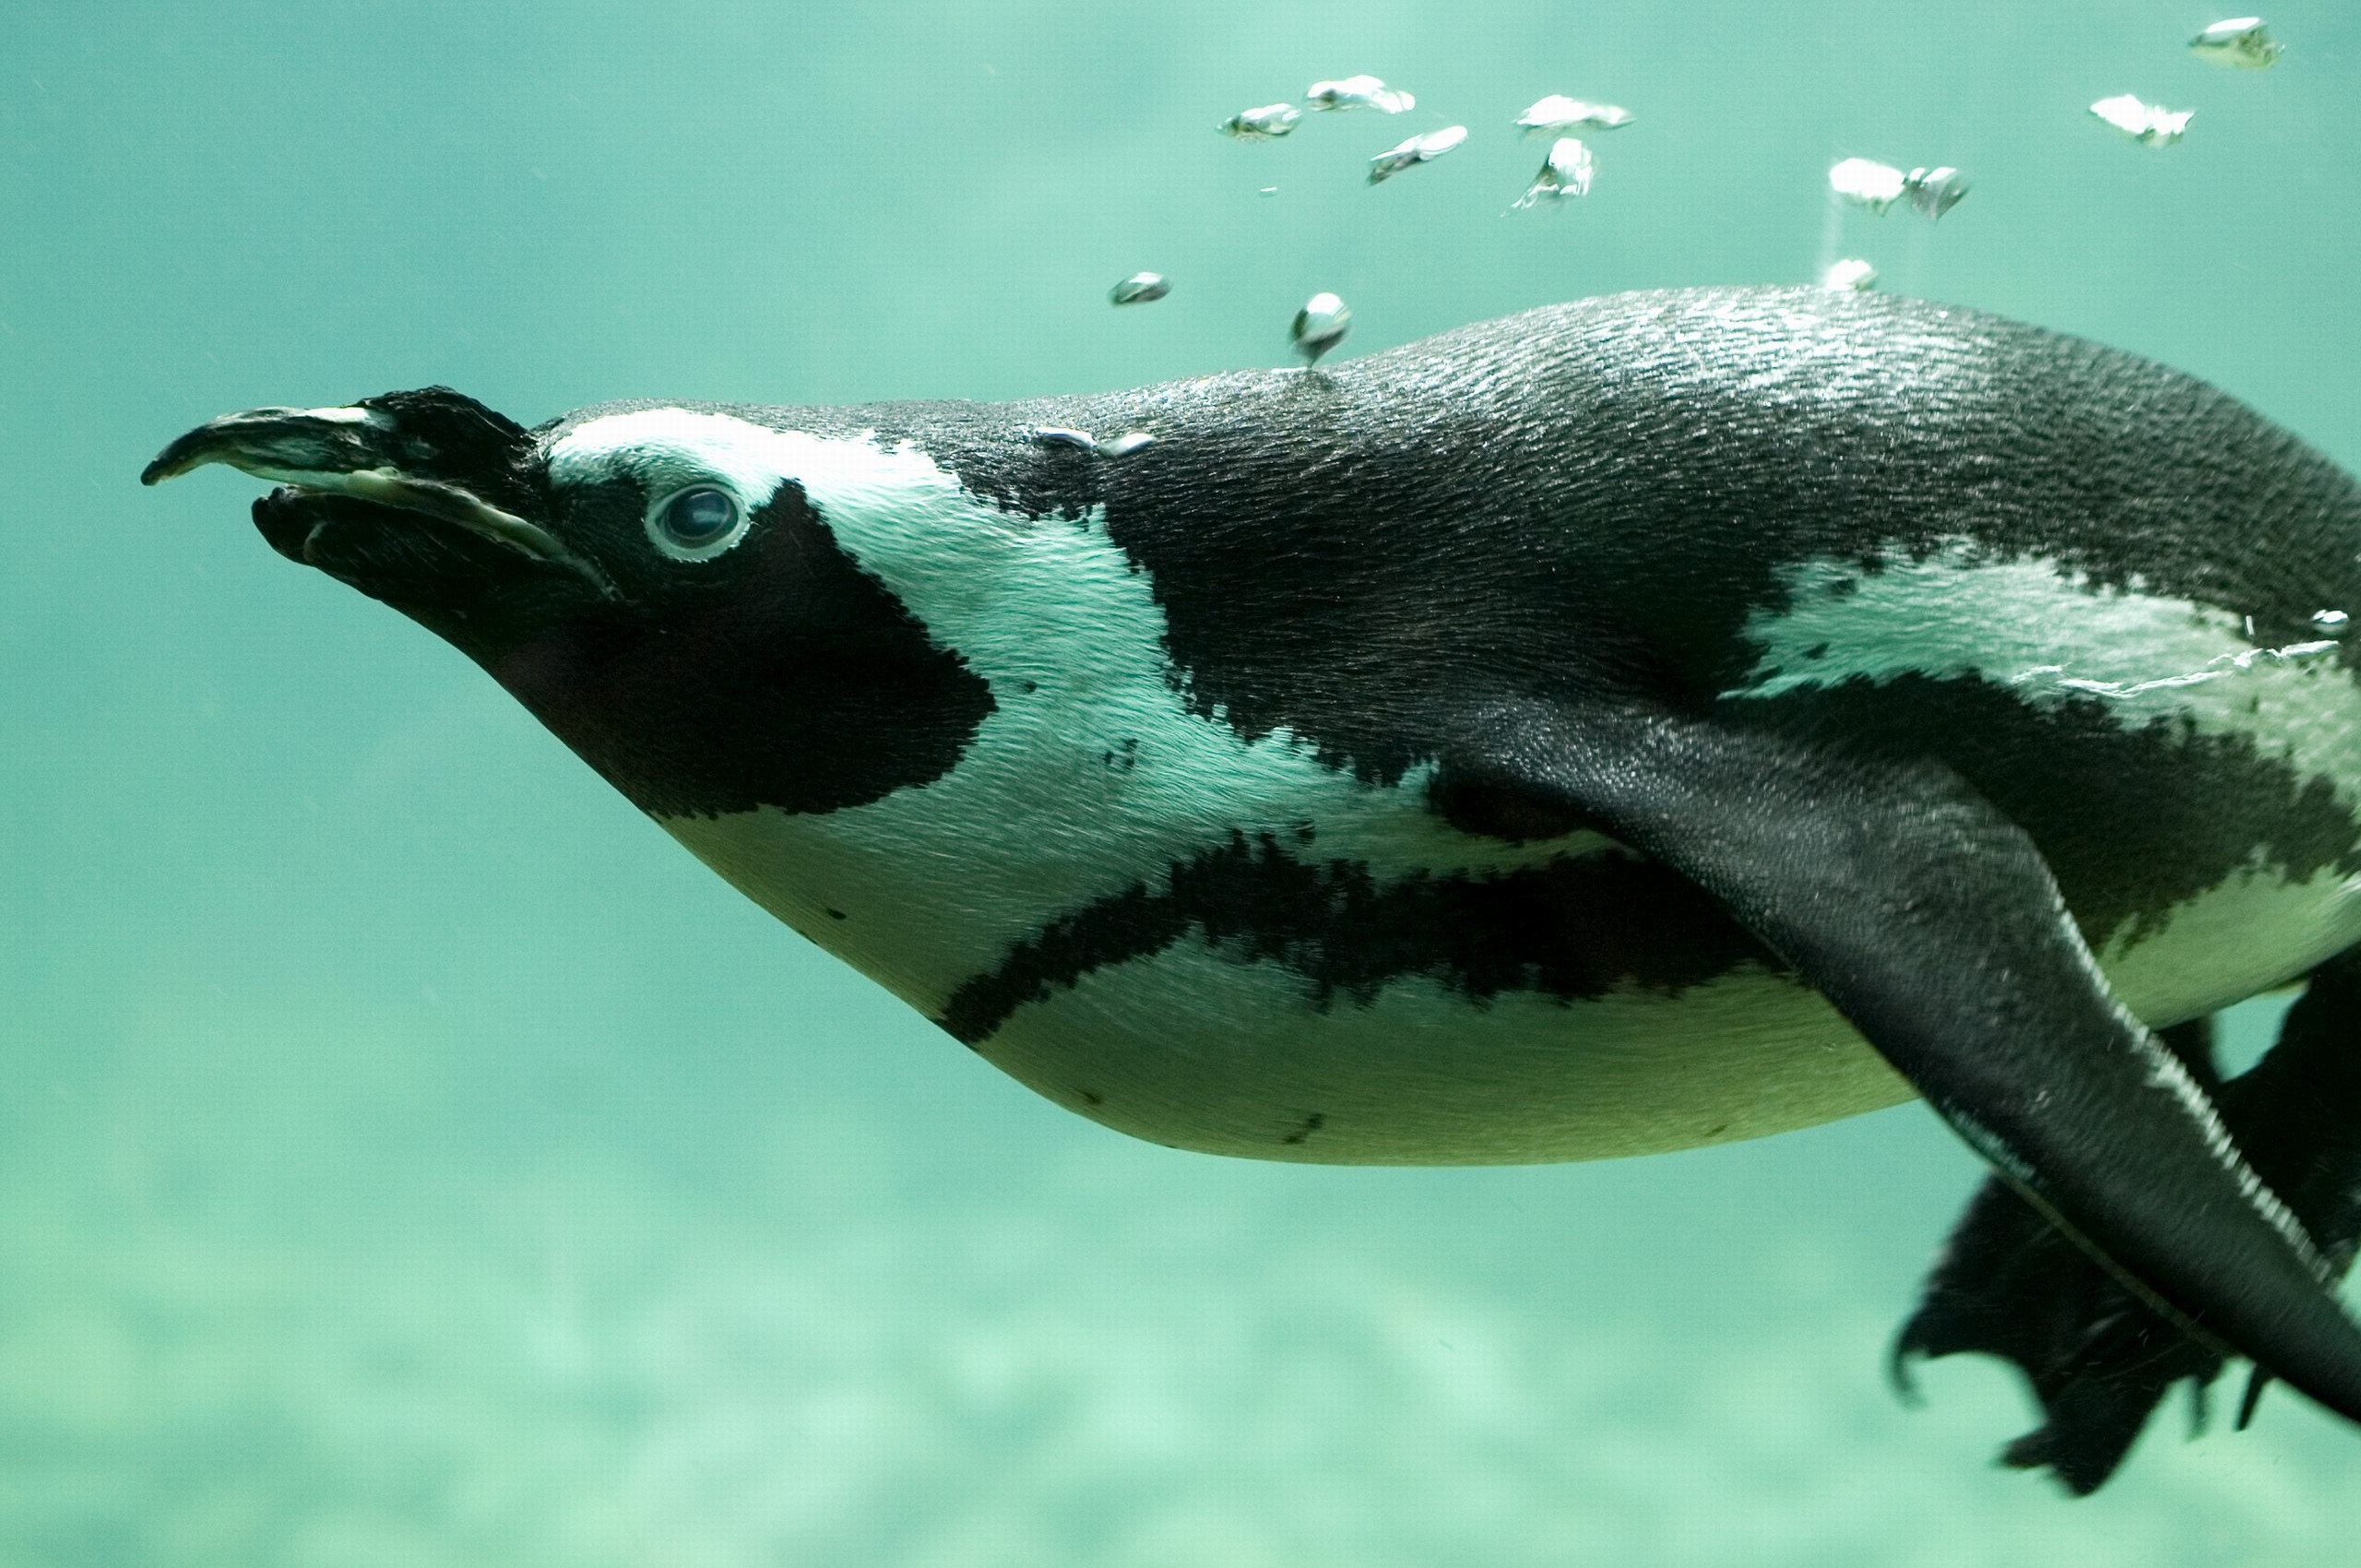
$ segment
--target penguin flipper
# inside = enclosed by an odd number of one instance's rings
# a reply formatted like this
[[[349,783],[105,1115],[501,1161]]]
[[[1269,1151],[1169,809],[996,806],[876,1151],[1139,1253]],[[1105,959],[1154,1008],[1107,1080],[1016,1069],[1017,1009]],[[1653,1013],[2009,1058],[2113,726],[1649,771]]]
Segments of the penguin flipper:
[[[2088,1495],[2111,1478],[2173,1384],[2189,1379],[2196,1420],[2201,1426],[2208,1392],[2225,1359],[2139,1299],[1997,1175],[1985,1181],[1947,1241],[1916,1310],[1897,1336],[1889,1365],[1895,1385],[1906,1395],[1915,1394],[1910,1361],[1975,1351],[2009,1360],[2021,1369],[2043,1411],[2044,1423],[2007,1444],[2000,1462],[2017,1468],[2047,1467],[2075,1495]],[[2217,1084],[2210,1051],[2210,1018],[2159,1032],[2159,1037],[2211,1093]],[[2246,1128],[2225,1106],[2225,1117],[2241,1134]]]
[[[2361,1421],[2361,1333],[2328,1289],[2329,1267],[2297,1222],[2237,1153],[2212,1103],[2181,1063],[2114,999],[2036,848],[2023,831],[1940,764],[1869,758],[1776,733],[1622,702],[1508,702],[1466,714],[1444,748],[1433,788],[1446,817],[1583,820],[1696,883],[1825,997],[2013,1187],[2130,1288],[2213,1348],[2233,1349],[2338,1413]]]

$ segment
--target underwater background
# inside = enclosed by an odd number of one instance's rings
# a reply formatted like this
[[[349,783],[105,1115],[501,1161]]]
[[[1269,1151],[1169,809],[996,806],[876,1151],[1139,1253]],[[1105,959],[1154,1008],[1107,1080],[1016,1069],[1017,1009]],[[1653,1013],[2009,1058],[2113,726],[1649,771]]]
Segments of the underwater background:
[[[2287,57],[2265,73],[2221,70],[2183,47],[2215,14],[2177,0],[1434,4],[461,0],[12,0],[0,10],[0,1565],[264,1568],[811,1564],[941,1568],[1658,1565],[2323,1564],[2361,1539],[2361,1436],[2277,1390],[2250,1431],[2189,1442],[2176,1401],[2107,1490],[2082,1503],[1989,1459],[2032,1416],[2008,1370],[1965,1358],[1924,1368],[1925,1409],[1896,1402],[1881,1358],[1978,1167],[1918,1105],[1762,1143],[1623,1163],[1465,1171],[1235,1163],[1131,1142],[1040,1101],[736,896],[636,814],[456,652],[386,610],[271,554],[243,519],[256,483],[219,469],[159,493],[135,481],[164,440],[218,411],[446,382],[526,422],[625,395],[808,403],[1083,391],[1284,360],[1295,307],[1331,289],[1355,312],[1347,356],[1535,304],[1639,287],[1808,280],[1839,255],[1871,260],[1888,289],[1992,309],[2149,354],[2209,378],[2360,467],[2361,7],[2294,0],[2268,14]],[[1628,105],[1586,199],[1504,215],[1541,157],[1510,123],[1550,91]],[[1824,172],[1850,155],[1962,169],[1974,189],[1941,223],[1832,208]],[[1328,114],[1261,146],[1214,135],[1226,115],[1365,70],[1419,95],[1409,115]],[[2182,145],[2138,147],[2084,113],[2118,91],[2198,112]],[[1406,135],[1464,122],[1465,148],[1374,189],[1365,161]],[[1115,311],[1108,285],[1144,267],[1175,279],[1169,300]],[[2257,1050],[2283,1003],[2234,1014],[2233,1049]]]

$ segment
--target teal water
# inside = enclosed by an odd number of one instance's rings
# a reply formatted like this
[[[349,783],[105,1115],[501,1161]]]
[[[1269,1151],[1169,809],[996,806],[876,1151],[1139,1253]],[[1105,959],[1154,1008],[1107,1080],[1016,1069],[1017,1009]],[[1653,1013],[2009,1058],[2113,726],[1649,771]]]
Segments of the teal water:
[[[271,555],[243,519],[254,484],[220,469],[150,493],[135,477],[162,441],[213,412],[445,381],[528,422],[611,396],[812,402],[1094,389],[1284,358],[1287,317],[1315,289],[1351,302],[1356,353],[1528,305],[1639,286],[1808,279],[1836,254],[1872,259],[1892,287],[2081,332],[2201,373],[2361,467],[2361,314],[2354,310],[2361,11],[2309,0],[2271,13],[2289,57],[2257,76],[2204,65],[2180,46],[2212,14],[2157,0],[1637,4],[964,4],[12,0],[0,30],[0,1564],[382,1568],[414,1565],[1244,1568],[1360,1565],[2316,1564],[2346,1560],[2361,1524],[2361,1436],[2275,1393],[2253,1431],[2187,1443],[2168,1409],[2115,1484],[2082,1503],[1987,1462],[2027,1409],[2000,1368],[1940,1363],[1916,1412],[1887,1394],[1880,1360],[1976,1168],[1917,1106],[1754,1145],[1622,1164],[1470,1171],[1351,1170],[1231,1163],[1129,1142],[1037,1100],[735,896],[632,811],[458,656],[389,612]],[[1540,158],[1507,125],[1551,90],[1630,105],[1577,210],[1501,215]],[[1962,167],[1975,189],[1943,223],[1830,212],[1821,174],[1849,154]],[[1414,115],[1333,117],[1266,147],[1213,136],[1224,115],[1359,70],[1417,90]],[[2134,148],[2082,113],[2120,90],[2199,111],[2183,146]],[[1361,161],[1409,132],[1464,120],[1465,148],[1371,191]],[[1103,291],[1142,267],[1177,280],[1169,301],[1116,313]]]

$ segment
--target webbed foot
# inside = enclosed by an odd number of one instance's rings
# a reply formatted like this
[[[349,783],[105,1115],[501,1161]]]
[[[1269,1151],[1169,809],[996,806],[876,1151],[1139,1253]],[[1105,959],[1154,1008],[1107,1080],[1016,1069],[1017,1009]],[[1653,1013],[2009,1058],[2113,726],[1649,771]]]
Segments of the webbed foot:
[[[1899,1391],[1915,1398],[1910,1362],[1972,1350],[2011,1360],[2023,1372],[2044,1413],[2044,1423],[2006,1445],[1999,1462],[2016,1468],[2048,1468],[2076,1495],[2088,1495],[2111,1477],[2174,1384],[2187,1378],[2201,1424],[2206,1391],[2225,1362],[2136,1297],[1999,1178],[1987,1179],[1951,1236],[1925,1287],[1921,1303],[1896,1337],[1889,1370]],[[2208,1089],[2213,1088],[2207,1019],[2161,1035]]]
[[[2049,1468],[2070,1491],[2087,1495],[2110,1478],[2176,1383],[2189,1382],[2195,1426],[2203,1426],[2208,1391],[2225,1363],[2220,1351],[2193,1338],[2127,1289],[2000,1180],[1993,1179],[1974,1198],[1929,1276],[1920,1304],[1897,1336],[1891,1370],[1898,1387],[1911,1393],[1910,1361],[1973,1350],[2010,1360],[2023,1372],[2044,1413],[2044,1423],[2008,1444],[1999,1460],[2017,1468]],[[2348,953],[2316,970],[2272,1050],[2251,1071],[2223,1084],[2213,1066],[2209,1019],[2161,1033],[2209,1095],[2248,1161],[2300,1220],[2339,1276],[2350,1266],[2361,1229],[2361,955]],[[2236,1423],[2245,1426],[2266,1380],[2250,1378]]]

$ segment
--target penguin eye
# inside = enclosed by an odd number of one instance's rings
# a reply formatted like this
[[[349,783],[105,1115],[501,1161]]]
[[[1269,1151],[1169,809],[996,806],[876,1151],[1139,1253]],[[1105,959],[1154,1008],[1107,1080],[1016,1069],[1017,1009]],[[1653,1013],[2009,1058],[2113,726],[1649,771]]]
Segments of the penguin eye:
[[[700,485],[677,492],[655,504],[648,515],[648,533],[659,550],[672,558],[688,561],[704,560],[718,554],[738,541],[745,528],[745,511],[736,497],[717,486]]]

